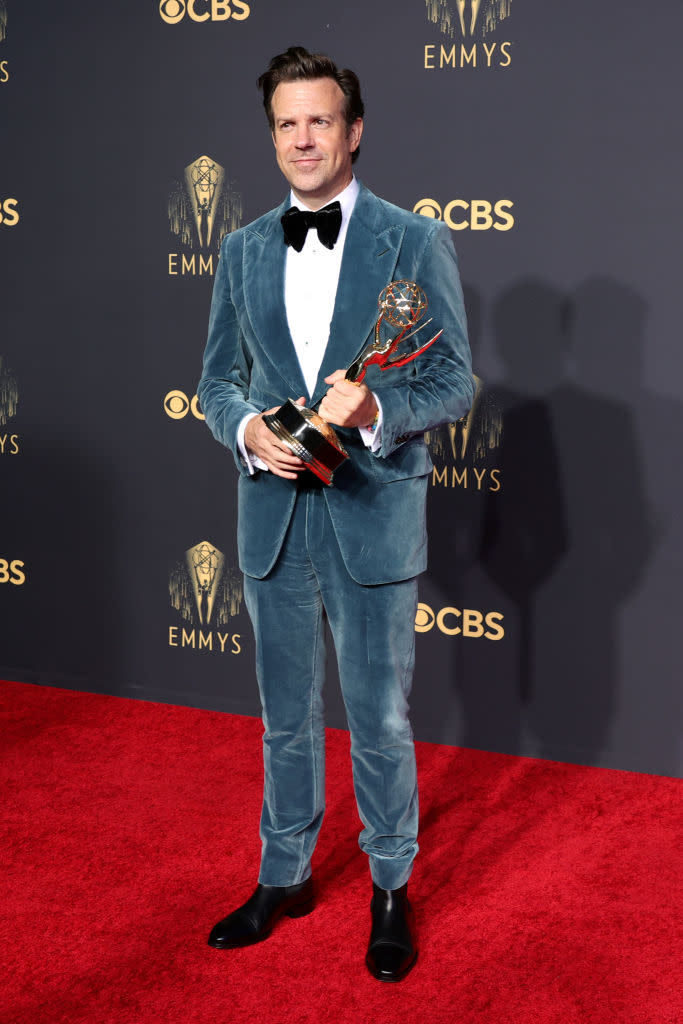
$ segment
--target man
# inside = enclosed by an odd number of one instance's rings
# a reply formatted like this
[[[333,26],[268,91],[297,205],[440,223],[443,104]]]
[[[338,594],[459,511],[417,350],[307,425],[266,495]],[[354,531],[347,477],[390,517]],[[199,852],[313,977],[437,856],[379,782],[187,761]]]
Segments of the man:
[[[258,684],[263,708],[265,784],[261,823],[262,855],[258,886],[250,900],[216,925],[208,942],[219,949],[245,946],[266,938],[279,918],[303,916],[314,907],[310,861],[324,813],[324,728],[321,696],[326,618],[334,639],[350,733],[355,792],[364,827],[359,844],[369,856],[373,887],[367,967],[379,980],[400,981],[414,965],[418,950],[406,885],[417,849],[417,792],[414,751],[406,704],[413,673],[417,576],[426,566],[425,499],[431,464],[423,439],[423,431],[466,414],[473,392],[462,297],[450,232],[442,225],[391,206],[359,184],[352,173],[363,130],[363,106],[357,77],[325,57],[296,46],[275,57],[259,80],[279,166],[292,189],[284,204],[224,239],[216,275],[203,373],[197,393],[214,436],[233,451],[238,467],[238,545],[247,605],[255,631]],[[434,329],[443,328],[443,336],[417,360],[383,373],[373,365],[360,386],[344,380],[345,370],[372,337],[379,293],[391,280],[414,279],[428,294]],[[295,395],[335,426],[350,456],[326,488],[266,425],[262,417]]]

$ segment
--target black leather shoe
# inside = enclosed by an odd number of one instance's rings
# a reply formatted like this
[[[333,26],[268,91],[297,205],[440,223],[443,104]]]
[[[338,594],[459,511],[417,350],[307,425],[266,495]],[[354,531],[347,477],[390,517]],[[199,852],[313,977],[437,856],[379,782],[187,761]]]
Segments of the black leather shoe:
[[[305,882],[291,886],[274,886],[258,884],[254,893],[245,904],[217,923],[210,933],[207,944],[218,949],[230,949],[252,945],[264,940],[269,936],[274,926],[283,915],[293,918],[305,916],[313,910],[314,904],[313,880],[310,876]]]
[[[371,904],[372,926],[369,944],[365,962],[371,974],[380,981],[397,982],[403,979],[415,964],[418,952],[416,940],[414,912],[407,897],[407,884],[397,890],[383,890],[373,883],[373,896]]]

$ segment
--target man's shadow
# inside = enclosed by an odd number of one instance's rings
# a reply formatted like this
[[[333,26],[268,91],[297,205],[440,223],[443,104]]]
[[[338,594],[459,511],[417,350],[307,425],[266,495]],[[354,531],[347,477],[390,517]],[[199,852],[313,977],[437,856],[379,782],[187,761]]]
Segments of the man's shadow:
[[[499,354],[508,370],[501,385],[480,380],[473,410],[465,429],[446,428],[445,436],[451,440],[450,453],[442,429],[440,441],[432,447],[436,463],[442,453],[452,475],[449,488],[434,486],[430,498],[430,545],[431,557],[428,584],[432,600],[487,615],[495,612],[506,633],[503,637],[461,635],[449,639],[449,706],[445,713],[441,696],[442,741],[512,753],[525,753],[523,712],[532,684],[532,651],[535,596],[563,556],[568,541],[556,444],[543,386],[556,375],[564,311],[563,295],[544,285],[531,282],[504,295],[493,310]],[[478,366],[481,308],[476,295],[467,289],[466,294],[474,368]],[[429,643],[443,647],[445,639],[434,633]]]
[[[486,404],[499,407],[502,423],[499,446],[486,467],[498,471],[500,487],[472,491],[470,485],[455,493],[433,488],[430,537],[432,554],[427,587],[433,601],[505,612],[505,637],[498,642],[454,637],[449,665],[451,693],[449,710],[440,696],[441,738],[468,746],[598,764],[608,745],[620,681],[618,643],[619,613],[640,582],[654,539],[637,446],[635,407],[642,398],[639,373],[631,373],[633,387],[625,402],[609,393],[608,383],[596,369],[596,351],[602,353],[602,364],[623,367],[640,366],[644,304],[634,292],[613,282],[591,282],[570,299],[546,282],[526,279],[501,294],[493,309],[493,337],[503,371],[500,383],[486,389]],[[435,651],[445,638],[429,636]]]
[[[570,535],[569,553],[545,590],[538,611],[534,655],[536,683],[527,715],[541,755],[647,771],[675,772],[681,704],[665,631],[655,644],[646,640],[648,619],[659,635],[666,596],[655,593],[671,568],[661,561],[666,534],[654,504],[657,498],[650,462],[665,462],[667,437],[680,436],[681,407],[650,395],[645,388],[645,325],[648,309],[644,299],[630,287],[605,277],[585,281],[573,295],[569,310],[565,375],[548,397],[558,445]],[[647,468],[640,454],[650,451]],[[682,548],[673,543],[671,553]]]
[[[488,501],[481,553],[483,570],[517,607],[517,631],[507,638],[517,646],[517,677],[523,753],[592,764],[600,763],[609,743],[620,685],[619,612],[641,578],[653,538],[639,457],[633,408],[605,393],[604,382],[590,370],[595,349],[614,357],[615,342],[624,365],[641,361],[643,301],[627,288],[605,283],[589,296],[584,289],[568,301],[543,282],[525,281],[513,287],[500,297],[494,312],[494,336],[506,373],[497,393],[505,412],[500,458],[505,480],[500,502]],[[596,300],[601,307],[600,328],[587,334],[587,304],[595,309]]]

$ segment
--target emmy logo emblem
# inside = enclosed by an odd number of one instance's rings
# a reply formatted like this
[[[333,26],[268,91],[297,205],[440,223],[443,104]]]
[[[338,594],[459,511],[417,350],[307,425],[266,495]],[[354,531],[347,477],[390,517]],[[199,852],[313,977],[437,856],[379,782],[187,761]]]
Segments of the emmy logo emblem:
[[[431,322],[432,318],[423,320],[428,304],[426,295],[417,283],[407,280],[393,281],[383,289],[378,299],[379,316],[376,322],[373,341],[365,347],[346,372],[345,379],[357,384],[363,382],[368,365],[377,365],[381,371],[405,365],[419,356],[441,336],[443,329],[439,330],[424,344],[416,350],[398,353],[401,343],[414,336]],[[332,484],[334,472],[349,456],[333,428],[314,410],[299,406],[289,400],[274,413],[264,416],[264,422],[289,449],[306,463],[307,468],[328,486]],[[384,322],[400,332],[382,341],[380,333]]]
[[[222,554],[204,542],[187,552],[188,565],[191,570],[192,580],[200,623],[205,626],[210,620],[215,597],[216,585],[220,576],[224,560]]]
[[[216,193],[222,182],[222,169],[207,157],[202,157],[187,169],[186,176],[192,189],[191,196],[197,226],[200,248],[209,248]]]

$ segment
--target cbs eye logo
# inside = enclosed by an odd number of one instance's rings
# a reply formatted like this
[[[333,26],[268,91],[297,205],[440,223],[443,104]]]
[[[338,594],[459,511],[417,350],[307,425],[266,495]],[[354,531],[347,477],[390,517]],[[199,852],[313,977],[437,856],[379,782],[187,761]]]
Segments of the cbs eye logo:
[[[159,7],[160,16],[167,24],[174,25],[182,21],[186,15],[195,22],[217,21],[226,21],[232,17],[235,21],[243,21],[250,16],[250,5],[244,0],[160,0]]]
[[[206,420],[200,409],[197,394],[191,400],[183,391],[177,390],[170,390],[164,398],[164,409],[166,413],[171,419],[177,420],[184,419],[191,412],[194,417],[199,420]]]
[[[493,204],[486,200],[471,200],[453,199],[443,209],[435,199],[425,198],[417,202],[413,209],[414,212],[433,219],[443,220],[451,230],[460,231],[468,229],[474,231],[488,230],[509,231],[515,223],[512,213],[513,201],[504,199]]]
[[[427,633],[435,627],[442,633],[448,636],[461,636],[471,638],[484,638],[492,640],[503,639],[505,632],[502,623],[504,617],[502,613],[489,612],[485,615],[479,611],[471,609],[459,609],[448,606],[435,613],[431,607],[419,602],[415,620],[415,631],[419,633]]]
[[[0,585],[7,583],[15,585],[21,585],[26,582],[25,567],[25,563],[20,560],[14,560],[10,562],[6,559],[0,558]]]

